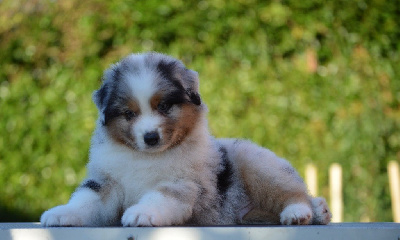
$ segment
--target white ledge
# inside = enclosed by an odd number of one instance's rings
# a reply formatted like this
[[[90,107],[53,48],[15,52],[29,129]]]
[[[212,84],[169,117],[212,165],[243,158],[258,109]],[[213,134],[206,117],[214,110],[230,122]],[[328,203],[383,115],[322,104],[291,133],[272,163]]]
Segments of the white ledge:
[[[208,240],[214,239],[223,240],[240,240],[283,239],[287,240],[304,239],[308,240],[317,239],[329,240],[330,239],[345,239],[380,240],[385,239],[400,240],[400,223],[334,223],[324,226],[298,226],[254,225],[195,227],[129,227],[131,228],[119,227],[94,228],[86,227],[64,227],[44,228],[38,223],[0,223],[0,240],[50,240],[54,239],[69,240],[83,239],[88,240],[110,239],[117,240]]]

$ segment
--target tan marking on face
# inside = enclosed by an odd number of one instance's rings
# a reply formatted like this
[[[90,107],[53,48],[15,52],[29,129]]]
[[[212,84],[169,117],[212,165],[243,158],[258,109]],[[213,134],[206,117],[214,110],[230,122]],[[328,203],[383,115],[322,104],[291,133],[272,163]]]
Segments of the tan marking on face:
[[[125,145],[131,146],[130,142],[134,142],[134,138],[131,136],[130,129],[131,123],[126,120],[124,116],[120,116],[115,118],[114,118],[107,127],[107,130],[111,137],[113,139],[119,143]]]
[[[178,118],[171,118],[166,120],[162,127],[163,131],[163,135],[168,143],[169,147],[173,147],[177,145],[183,141],[187,135],[191,133],[200,117],[201,111],[200,107],[189,103],[180,105],[180,110]]]
[[[120,106],[121,111],[121,115],[114,118],[107,126],[107,130],[110,135],[112,139],[121,144],[132,147],[132,148],[136,148],[136,142],[134,137],[132,134],[131,129],[136,120],[138,115],[140,114],[140,110],[139,106],[135,100],[128,100],[125,106]],[[128,121],[124,113],[127,109],[134,112],[137,115]]]
[[[140,114],[140,108],[138,103],[136,103],[138,102],[132,99],[130,99],[129,101],[128,99],[127,105],[128,109],[132,111],[138,115]]]
[[[154,94],[150,100],[150,105],[153,110],[156,110],[158,106],[162,99],[162,95],[160,93],[156,93],[155,96]]]

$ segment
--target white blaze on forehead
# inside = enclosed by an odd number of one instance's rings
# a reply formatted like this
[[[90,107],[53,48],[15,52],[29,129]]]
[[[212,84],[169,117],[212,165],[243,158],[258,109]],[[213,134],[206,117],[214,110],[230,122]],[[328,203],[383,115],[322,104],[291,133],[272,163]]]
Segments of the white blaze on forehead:
[[[142,113],[151,112],[150,101],[151,97],[155,94],[156,90],[156,81],[155,81],[157,74],[155,69],[150,69],[145,66],[145,61],[144,56],[140,55],[133,55],[127,59],[127,64],[135,67],[130,71],[128,70],[125,74],[125,80],[129,87],[132,92],[132,96],[137,100]]]
[[[141,110],[143,114],[147,112],[147,113],[151,111],[150,101],[151,97],[155,94],[156,90],[155,84],[154,81],[154,74],[149,71],[143,71],[138,74],[138,75],[131,77],[130,78],[129,84],[131,88],[132,94],[137,101]]]

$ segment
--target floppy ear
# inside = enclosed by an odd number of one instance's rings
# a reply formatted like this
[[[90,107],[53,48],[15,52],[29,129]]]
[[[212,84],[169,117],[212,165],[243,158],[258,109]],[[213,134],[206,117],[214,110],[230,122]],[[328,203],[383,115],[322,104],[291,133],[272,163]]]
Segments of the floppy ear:
[[[95,103],[99,111],[103,110],[104,106],[105,106],[106,100],[108,93],[108,84],[104,83],[103,83],[100,89],[97,90],[93,92],[92,97],[93,102]]]
[[[93,101],[96,105],[98,109],[99,113],[99,117],[103,125],[105,125],[106,122],[104,121],[106,120],[105,115],[106,102],[109,94],[108,91],[108,84],[104,83],[101,87],[101,88],[93,92],[92,97]]]
[[[192,70],[188,69],[185,68],[185,72],[184,72],[182,77],[183,79],[183,85],[185,89],[186,93],[189,97],[192,103],[196,105],[201,105],[201,99],[199,91],[199,82],[198,73]]]
[[[186,68],[182,62],[167,56],[163,56],[168,60],[162,59],[157,63],[157,68],[160,73],[162,77],[171,81],[173,85],[184,90],[189,99],[189,101],[196,105],[201,105],[201,100],[199,92],[199,81],[197,72]]]
[[[94,91],[92,95],[92,99],[96,105],[99,111],[102,112],[106,106],[111,90],[111,88],[112,82],[119,78],[120,72],[118,68],[118,63],[112,65],[107,69],[104,72],[102,78],[102,85],[99,90]]]
[[[103,82],[101,88],[93,92],[92,97],[93,102],[95,103],[99,111],[99,116],[103,124],[106,124],[107,116],[106,118],[107,112],[107,107],[110,97],[112,91],[113,83],[114,82],[120,77],[120,72],[118,67],[119,63],[111,65],[111,67],[104,71],[104,73],[102,79]]]

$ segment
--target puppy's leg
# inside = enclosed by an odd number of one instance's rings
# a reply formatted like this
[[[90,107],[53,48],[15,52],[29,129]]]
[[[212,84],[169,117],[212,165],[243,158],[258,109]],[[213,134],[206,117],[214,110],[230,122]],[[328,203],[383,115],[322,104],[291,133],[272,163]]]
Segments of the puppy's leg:
[[[313,216],[312,206],[306,186],[301,178],[292,166],[285,160],[278,157],[271,151],[244,140],[237,140],[225,139],[220,141],[228,150],[228,154],[233,163],[236,167],[243,182],[246,191],[250,198],[253,209],[249,212],[248,216],[258,220],[263,219],[265,222],[279,224],[310,224]],[[246,219],[246,222],[251,222],[253,219]]]
[[[314,197],[316,198],[311,198],[311,202],[313,211],[313,217],[312,224],[319,225],[325,225],[329,223],[331,221],[332,215],[327,204],[325,199],[321,197]]]
[[[48,210],[42,214],[40,221],[44,226],[100,226],[113,225],[117,224],[119,211],[118,212],[119,207],[117,193],[114,189],[107,187],[106,184],[102,185],[96,181],[92,180],[86,180],[73,194],[69,202],[65,205],[61,205]]]
[[[193,207],[197,198],[200,193],[198,186],[194,183],[181,181],[177,183],[166,183],[147,193],[142,197],[138,203],[128,208],[123,215],[121,221],[124,226],[165,226],[183,224],[191,217],[193,211]]]

